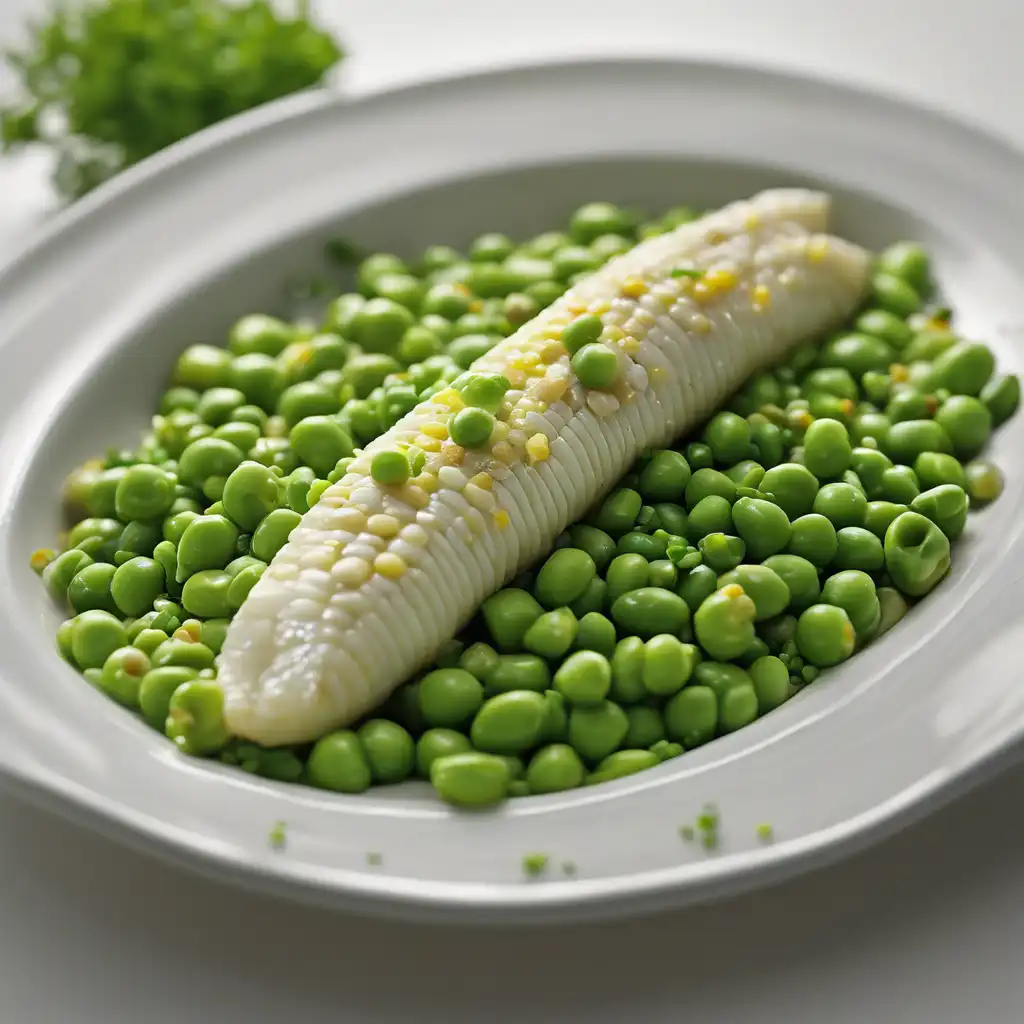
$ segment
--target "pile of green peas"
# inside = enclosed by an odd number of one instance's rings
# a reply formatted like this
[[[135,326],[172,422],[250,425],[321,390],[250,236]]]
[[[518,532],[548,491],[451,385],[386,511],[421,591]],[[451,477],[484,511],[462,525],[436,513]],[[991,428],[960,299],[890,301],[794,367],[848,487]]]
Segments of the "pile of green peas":
[[[89,680],[192,754],[212,756],[262,776],[350,794],[420,776],[452,805],[485,808],[509,797],[558,792],[633,774],[750,724],[887,631],[944,578],[968,512],[995,500],[1003,489],[1000,470],[979,458],[993,430],[1015,413],[1021,395],[1017,376],[997,374],[991,350],[954,332],[950,310],[933,305],[930,263],[920,246],[901,242],[878,256],[870,297],[849,324],[747,381],[730,403],[678,448],[650,451],[588,515],[561,535],[545,560],[487,599],[469,627],[367,720],[306,745],[272,750],[229,737],[214,663],[231,617],[308,507],[343,473],[354,450],[382,432],[422,398],[455,379],[477,356],[557,297],[574,279],[645,238],[696,216],[685,207],[647,224],[609,203],[592,203],[575,212],[565,233],[549,232],[518,246],[502,235],[481,235],[465,257],[446,247],[428,248],[415,272],[395,256],[372,255],[356,269],[358,290],[333,299],[318,327],[259,316],[240,320],[225,349],[196,345],[183,354],[151,430],[134,453],[116,453],[71,475],[67,503],[80,514],[60,555],[39,551],[32,558],[53,593],[76,613],[58,631],[58,648]]]

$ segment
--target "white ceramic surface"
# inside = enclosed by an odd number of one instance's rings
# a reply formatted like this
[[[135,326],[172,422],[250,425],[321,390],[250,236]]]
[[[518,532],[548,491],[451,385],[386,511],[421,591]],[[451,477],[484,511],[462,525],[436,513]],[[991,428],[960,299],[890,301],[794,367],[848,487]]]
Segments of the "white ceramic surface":
[[[1019,422],[1002,430],[995,451],[1008,473],[1007,496],[974,523],[949,583],[880,643],[750,729],[646,774],[585,793],[520,801],[491,816],[454,816],[413,789],[349,799],[257,782],[209,765],[179,759],[167,745],[88,689],[49,650],[56,618],[25,566],[25,553],[53,536],[53,491],[64,470],[111,439],[137,432],[183,339],[218,336],[229,319],[308,263],[316,242],[338,227],[368,244],[405,251],[442,236],[458,244],[483,227],[540,228],[592,195],[662,207],[674,201],[718,202],[764,185],[808,178],[831,185],[839,198],[838,229],[870,245],[914,234],[935,250],[939,272],[967,330],[985,332],[1007,366],[1017,366],[1013,337],[1023,320],[1014,265],[1022,263],[1021,218],[1014,202],[1022,164],[1010,151],[960,125],[882,98],[781,76],[699,64],[568,65],[475,77],[348,103],[322,96],[290,101],[183,145],[83,204],[0,278],[0,344],[4,351],[0,574],[14,583],[1,599],[0,764],[12,784],[51,805],[206,871],[305,898],[380,913],[511,920],[630,911],[701,899],[769,880],[861,845],[971,781],[1011,748],[1024,725],[1024,706],[1014,679],[1019,614],[1011,597],[1022,556],[1013,512],[1021,490]],[[680,843],[676,829],[710,799],[723,811],[723,846],[713,857]],[[522,854],[539,850],[578,864],[578,878],[525,884],[518,868]],[[266,835],[280,819],[288,825],[288,850],[272,852]],[[776,844],[758,844],[753,828],[764,820],[776,826]],[[663,127],[686,108],[686,133],[668,137]],[[366,866],[367,851],[381,852],[383,866]]]

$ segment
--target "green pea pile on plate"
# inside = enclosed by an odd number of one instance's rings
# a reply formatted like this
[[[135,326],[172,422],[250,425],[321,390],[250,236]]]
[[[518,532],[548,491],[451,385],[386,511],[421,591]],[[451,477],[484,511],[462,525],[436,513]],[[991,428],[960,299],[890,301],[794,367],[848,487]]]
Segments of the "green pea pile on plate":
[[[580,207],[566,227],[517,244],[501,233],[484,234],[463,254],[443,245],[429,247],[414,266],[383,252],[358,263],[354,290],[330,300],[320,323],[253,314],[236,323],[225,348],[198,344],[184,350],[150,427],[134,451],[115,451],[74,471],[65,488],[71,525],[59,548],[31,556],[51,594],[73,612],[56,635],[59,651],[88,681],[193,755],[212,757],[265,777],[351,793],[420,776],[451,804],[478,807],[513,797],[564,791],[638,772],[750,724],[885,633],[943,580],[969,513],[1000,496],[1003,477],[981,456],[992,431],[1017,411],[1018,377],[998,374],[990,348],[956,333],[951,310],[935,305],[928,257],[919,246],[903,242],[880,254],[867,303],[843,330],[792,351],[786,361],[749,379],[727,406],[676,448],[647,452],[609,495],[562,535],[542,562],[484,601],[475,619],[418,678],[406,682],[369,720],[306,745],[269,749],[231,737],[224,723],[215,661],[233,616],[307,510],[344,474],[355,453],[609,258],[696,216],[683,206],[650,223],[607,202]],[[593,352],[572,368],[598,382],[609,370]],[[374,477],[411,470],[374,459]],[[469,438],[479,425],[468,420],[454,427]]]

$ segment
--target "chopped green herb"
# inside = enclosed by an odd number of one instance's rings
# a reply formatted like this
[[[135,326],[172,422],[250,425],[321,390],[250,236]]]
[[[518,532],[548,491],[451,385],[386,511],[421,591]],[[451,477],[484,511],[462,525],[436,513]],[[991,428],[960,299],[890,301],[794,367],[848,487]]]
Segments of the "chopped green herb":
[[[272,827],[267,838],[272,849],[277,850],[283,850],[287,844],[286,826],[285,822],[279,821]]]
[[[674,278],[686,277],[689,278],[698,278],[702,277],[704,272],[696,268],[680,267],[672,269],[670,276]]]
[[[547,868],[549,859],[548,855],[539,853],[529,854],[524,856],[522,862],[522,868],[525,875],[532,877],[536,877],[542,874]]]
[[[764,823],[757,826],[756,831],[757,838],[764,842],[771,842],[774,837],[773,827],[770,824]]]
[[[571,861],[565,861],[562,865],[562,870],[565,875],[571,877],[576,875],[577,871],[577,867],[575,863]]]
[[[689,825],[684,825],[679,828],[679,834],[682,839],[688,842],[694,841],[695,835],[695,829]]]
[[[370,866],[380,866],[383,862],[383,856],[378,852],[373,851],[366,854],[366,863]]]
[[[701,835],[701,840],[705,849],[710,851],[717,848],[719,840],[719,835],[718,831],[720,820],[717,809],[710,804],[705,806],[704,810],[697,818],[697,828]]]

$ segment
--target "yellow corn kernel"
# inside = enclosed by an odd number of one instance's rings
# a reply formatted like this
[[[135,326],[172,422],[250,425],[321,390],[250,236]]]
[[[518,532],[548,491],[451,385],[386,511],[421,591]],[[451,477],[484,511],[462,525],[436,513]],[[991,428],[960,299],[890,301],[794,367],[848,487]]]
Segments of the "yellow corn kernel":
[[[490,440],[492,445],[507,439],[511,429],[508,423],[498,420],[493,427]]]
[[[496,509],[492,514],[495,524],[499,530],[506,529],[510,522],[510,517],[508,512],[503,509]]]
[[[444,461],[450,465],[461,465],[465,457],[465,449],[451,441],[446,441],[441,446],[441,454]]]
[[[415,439],[413,443],[426,453],[435,454],[441,451],[442,442],[434,437],[423,434],[419,434]]]
[[[564,377],[552,377],[548,376],[538,381],[532,388],[532,392],[538,400],[548,403],[554,402],[561,398],[568,386],[568,379]]]
[[[436,474],[428,471],[410,479],[409,484],[419,488],[428,493],[433,493],[438,489],[439,483]]]
[[[561,356],[565,355],[567,351],[562,343],[555,339],[544,339],[539,347],[538,353],[542,361],[549,364],[558,360]]]
[[[493,485],[493,479],[488,473],[481,472],[470,478],[469,483],[486,490],[492,489]]]
[[[385,538],[390,538],[398,534],[400,526],[399,522],[394,516],[386,514],[374,514],[369,517],[367,521],[367,531],[378,537]]]
[[[530,437],[526,443],[526,449],[531,459],[535,462],[542,462],[547,460],[550,455],[550,448],[547,436],[539,432]]]
[[[611,302],[605,299],[600,299],[592,302],[587,308],[587,312],[594,315],[602,316],[609,312],[611,308]]]
[[[610,325],[604,327],[599,337],[599,341],[605,343],[614,343],[620,341],[626,336],[624,331],[616,326]]]
[[[495,507],[495,499],[493,494],[488,490],[477,487],[472,484],[467,484],[462,493],[466,500],[475,508],[484,511],[489,511]]]
[[[543,338],[556,340],[561,338],[564,329],[563,325],[555,323],[549,323],[542,330],[541,335]]]
[[[771,293],[768,287],[763,284],[758,284],[753,290],[753,299],[755,310],[759,312],[764,311],[770,308],[772,299]]]
[[[567,305],[568,311],[575,316],[578,316],[587,311],[587,304],[579,300],[572,300]]]
[[[744,596],[745,592],[739,584],[731,583],[733,584],[728,584],[720,589],[719,594],[728,598],[738,598]]]
[[[426,423],[420,428],[422,433],[429,437],[445,441],[448,437],[448,429],[445,424],[438,422]]]
[[[647,293],[648,289],[647,283],[641,278],[635,275],[629,275],[624,280],[620,290],[623,295],[632,298],[639,298]]]
[[[374,562],[374,568],[378,574],[388,579],[396,579],[400,577],[406,572],[408,567],[406,561],[399,555],[390,552],[386,552],[377,556]]]
[[[704,240],[707,245],[718,245],[726,241],[728,235],[720,229],[710,229],[705,233]]]
[[[334,566],[331,571],[331,575],[339,582],[345,585],[353,587],[359,586],[367,580],[371,573],[370,566],[361,558],[350,556],[341,558]]]
[[[747,230],[753,230],[760,226],[761,220],[759,215],[755,212],[751,212],[746,217],[744,221],[744,228]]]
[[[447,387],[433,396],[433,401],[438,404],[446,405],[454,411],[461,409],[464,405],[461,395],[455,388]]]
[[[512,387],[517,389],[522,387],[525,382],[526,377],[523,371],[516,368],[508,367],[505,371],[504,375],[510,383]]]
[[[709,319],[702,314],[694,314],[688,321],[688,327],[696,333],[705,334],[709,332],[711,328],[711,323]]]
[[[470,312],[476,313],[480,312],[483,308],[483,304],[481,300],[477,299],[470,302],[468,308]]]
[[[829,251],[830,247],[828,238],[821,236],[816,236],[808,242],[807,251],[808,259],[813,263],[818,263],[824,260]]]
[[[517,461],[517,456],[514,448],[506,441],[502,440],[493,446],[492,451],[492,455],[497,459],[505,464],[510,465]]]

